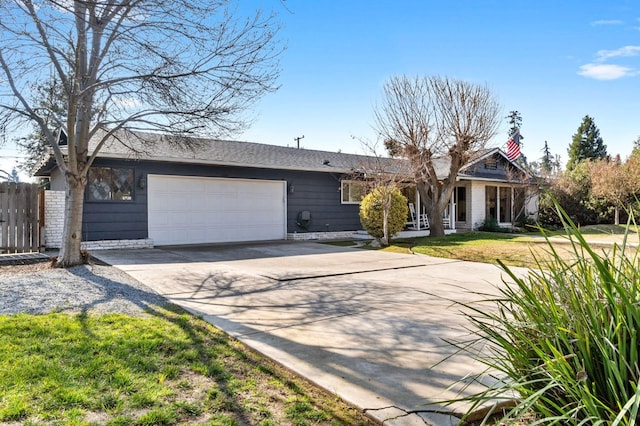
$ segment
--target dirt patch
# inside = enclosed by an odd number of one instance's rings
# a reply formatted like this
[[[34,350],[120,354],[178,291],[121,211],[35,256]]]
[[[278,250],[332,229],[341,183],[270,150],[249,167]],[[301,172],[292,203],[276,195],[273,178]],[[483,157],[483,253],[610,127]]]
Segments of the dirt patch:
[[[56,255],[48,258],[3,259],[0,263],[0,274],[13,274],[17,275],[34,273],[54,268],[54,265],[57,259]],[[92,256],[87,252],[82,254],[84,256],[86,264],[104,266],[111,266]]]
[[[33,261],[29,262],[20,261],[10,262],[4,262],[0,264],[0,274],[29,274],[53,268],[53,261],[49,260],[44,260],[34,263]]]

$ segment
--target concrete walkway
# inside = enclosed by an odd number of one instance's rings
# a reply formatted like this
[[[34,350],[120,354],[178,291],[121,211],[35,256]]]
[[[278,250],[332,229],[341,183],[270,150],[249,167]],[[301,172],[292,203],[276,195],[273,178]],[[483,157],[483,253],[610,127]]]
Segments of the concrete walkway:
[[[492,265],[435,258],[417,255],[406,255],[337,247],[318,243],[277,243],[230,246],[182,247],[155,249],[95,251],[93,256],[126,272],[175,303],[199,315],[231,335],[367,412],[371,416],[387,425],[449,425],[458,423],[456,418],[436,413],[442,406],[428,403],[455,397],[457,393],[447,388],[467,374],[481,371],[482,367],[466,356],[458,355],[445,359],[456,351],[442,339],[464,338],[467,323],[451,300],[468,301],[478,299],[477,293],[495,292],[495,286],[501,283],[502,272]],[[431,410],[418,414],[407,413],[413,410]]]

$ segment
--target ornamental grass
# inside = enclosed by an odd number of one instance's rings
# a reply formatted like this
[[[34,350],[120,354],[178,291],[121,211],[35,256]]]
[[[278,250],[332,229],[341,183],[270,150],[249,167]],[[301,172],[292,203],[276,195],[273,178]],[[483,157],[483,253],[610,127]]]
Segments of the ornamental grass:
[[[472,332],[479,337],[471,342],[456,342],[460,351],[470,352],[488,368],[481,377],[475,377],[475,382],[489,383],[482,392],[455,401],[471,403],[467,419],[481,407],[494,407],[480,412],[484,413],[478,424],[511,423],[523,424],[521,418],[528,417],[527,424],[610,425],[633,425],[639,422],[640,394],[639,340],[640,320],[640,266],[637,247],[628,246],[626,236],[623,243],[604,250],[592,248],[565,212],[556,206],[574,256],[560,256],[547,237],[547,256],[535,256],[537,267],[524,274],[499,263],[509,277],[499,289],[498,297],[485,296],[482,303],[463,304]]]

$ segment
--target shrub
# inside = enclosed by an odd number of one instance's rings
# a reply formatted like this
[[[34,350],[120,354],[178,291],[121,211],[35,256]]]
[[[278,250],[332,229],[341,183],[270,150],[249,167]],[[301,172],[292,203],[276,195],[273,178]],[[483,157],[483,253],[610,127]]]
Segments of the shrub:
[[[636,248],[631,255],[625,251],[626,243],[603,253],[595,252],[587,243],[567,214],[556,205],[557,211],[571,245],[574,259],[568,261],[561,258],[547,239],[549,257],[544,260],[535,259],[539,267],[523,276],[501,264],[511,279],[499,289],[500,296],[482,303],[497,303],[497,309],[486,309],[487,305],[467,304],[471,328],[479,337],[478,346],[460,345],[462,351],[471,351],[475,357],[485,364],[494,380],[483,392],[464,399],[472,402],[472,409],[484,404],[516,397],[510,404],[499,404],[512,407],[505,417],[517,418],[531,411],[537,416],[536,424],[586,424],[629,425],[637,423],[640,406],[640,260]]]
[[[613,210],[609,204],[593,196],[591,176],[589,170],[589,162],[584,161],[577,164],[573,170],[562,173],[553,181],[547,192],[541,194],[538,211],[538,220],[545,228],[559,228],[563,226],[561,221],[557,214],[555,204],[559,204],[568,215],[572,221],[582,226],[601,223],[611,223],[613,219]]]
[[[478,228],[479,231],[490,232],[501,232],[506,233],[510,232],[510,229],[506,228],[500,226],[498,222],[495,218],[486,218]]]
[[[388,226],[389,236],[393,236],[403,229],[407,220],[408,212],[408,206],[406,197],[396,188],[383,187],[375,188],[363,198],[360,207],[360,220],[362,225],[369,235],[375,238],[384,238],[383,225],[383,200],[386,195],[391,195],[391,204],[388,216]]]

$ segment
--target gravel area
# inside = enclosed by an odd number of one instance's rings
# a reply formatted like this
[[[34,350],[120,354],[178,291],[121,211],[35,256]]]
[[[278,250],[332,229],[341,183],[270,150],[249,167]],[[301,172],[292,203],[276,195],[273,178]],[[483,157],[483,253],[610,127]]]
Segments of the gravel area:
[[[144,285],[123,272],[111,266],[95,265],[84,265],[66,269],[53,269],[46,265],[16,265],[0,267],[0,314],[15,314],[20,313],[39,314],[59,312],[120,313],[139,316],[144,315],[146,309],[166,305],[167,301]]]

